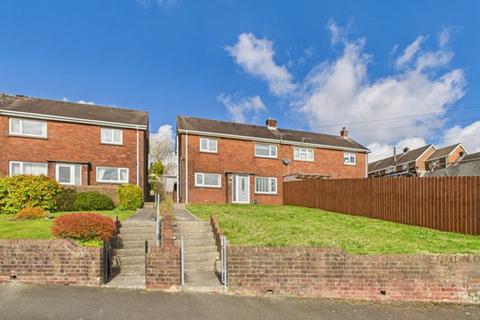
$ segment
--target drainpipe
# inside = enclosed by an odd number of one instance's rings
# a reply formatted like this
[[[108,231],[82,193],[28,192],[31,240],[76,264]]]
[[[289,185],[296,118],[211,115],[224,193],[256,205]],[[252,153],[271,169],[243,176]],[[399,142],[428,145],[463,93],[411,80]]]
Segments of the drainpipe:
[[[177,178],[176,187],[176,203],[179,203],[180,183],[179,185],[180,175],[180,157],[181,159],[179,152],[179,137],[178,132],[177,130],[176,141],[176,146],[177,164],[177,170],[176,174]]]
[[[188,180],[189,173],[188,162],[188,129],[186,132],[186,152],[185,161],[186,163],[185,168],[186,166],[185,175],[185,203],[188,204],[188,187],[189,189]]]
[[[139,169],[140,165],[139,160],[140,156],[139,141],[139,128],[137,124],[136,133],[136,174],[137,186],[140,186],[140,174]]]
[[[369,154],[367,153],[366,152],[365,165],[365,178],[368,178],[368,158]]]

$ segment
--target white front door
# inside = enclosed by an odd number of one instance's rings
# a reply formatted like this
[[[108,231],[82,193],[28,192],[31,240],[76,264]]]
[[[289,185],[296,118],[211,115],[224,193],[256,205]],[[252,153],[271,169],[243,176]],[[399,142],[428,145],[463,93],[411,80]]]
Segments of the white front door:
[[[235,203],[240,203],[244,204],[246,203],[250,203],[250,176],[248,175],[233,175],[232,192],[232,202]]]
[[[60,184],[69,185],[81,185],[81,167],[80,165],[72,164],[56,164],[56,179]]]

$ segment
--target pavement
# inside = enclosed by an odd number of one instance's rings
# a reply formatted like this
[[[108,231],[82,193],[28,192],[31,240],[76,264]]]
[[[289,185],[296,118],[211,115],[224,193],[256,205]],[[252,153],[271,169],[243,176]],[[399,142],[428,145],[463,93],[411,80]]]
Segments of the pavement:
[[[133,319],[137,320],[152,319],[225,319],[231,320],[248,319],[276,320],[281,319],[327,319],[331,320],[348,319],[360,320],[365,319],[413,319],[417,320],[430,319],[440,320],[465,319],[480,319],[480,306],[471,306],[407,303],[385,303],[357,302],[337,300],[294,298],[273,296],[265,297],[249,297],[214,294],[177,292],[173,293],[154,291],[102,288],[94,288],[63,286],[48,286],[17,284],[0,284],[0,319],[16,320],[21,319],[33,319],[37,320],[50,319],[76,319],[80,320],[111,319],[120,320]]]

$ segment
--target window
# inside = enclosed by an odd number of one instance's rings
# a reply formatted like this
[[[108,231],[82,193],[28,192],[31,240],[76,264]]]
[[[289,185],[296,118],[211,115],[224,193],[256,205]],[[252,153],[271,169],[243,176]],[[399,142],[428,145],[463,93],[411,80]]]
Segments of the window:
[[[258,157],[273,158],[277,158],[277,146],[273,145],[257,144],[255,146],[255,156]]]
[[[309,161],[314,161],[314,149],[306,148],[294,148],[294,160]]]
[[[24,136],[46,138],[47,136],[47,123],[44,121],[13,118],[9,118],[9,134],[12,135]]]
[[[123,131],[120,129],[105,128],[101,128],[101,143],[108,144],[122,145],[123,143]]]
[[[402,170],[406,171],[407,170],[409,169],[409,165],[410,164],[406,163],[402,165]]]
[[[47,163],[25,162],[14,161],[10,161],[10,176],[21,175],[37,175],[35,176],[42,175],[47,176],[48,174],[48,170]]]
[[[256,177],[255,180],[255,193],[260,194],[276,194],[277,192],[277,178],[271,177]]]
[[[56,179],[60,184],[69,185],[81,185],[81,165],[77,164],[56,164]]]
[[[221,175],[219,174],[203,173],[195,173],[195,186],[198,187],[203,187],[220,188],[221,186]]]
[[[389,167],[385,170],[386,175],[387,174],[389,174],[395,172],[395,167],[393,166],[391,166]]]
[[[344,164],[349,165],[355,165],[356,163],[356,154],[354,153],[344,153]]]
[[[217,153],[217,140],[215,139],[204,138],[200,138],[200,151],[203,152],[213,153]]]
[[[127,168],[105,167],[97,167],[96,170],[96,181],[98,182],[111,183],[128,183],[129,181],[129,171]]]

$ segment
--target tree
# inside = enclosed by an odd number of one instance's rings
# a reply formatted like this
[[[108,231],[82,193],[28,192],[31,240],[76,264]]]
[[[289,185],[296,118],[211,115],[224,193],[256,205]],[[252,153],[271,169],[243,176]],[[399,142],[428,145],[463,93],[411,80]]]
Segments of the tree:
[[[163,195],[164,191],[163,186],[163,177],[165,168],[164,167],[163,163],[161,161],[157,161],[153,163],[152,163],[149,170],[149,182],[151,186],[151,189],[155,191],[156,195],[157,194]]]
[[[170,175],[175,175],[176,163],[174,145],[173,140],[165,139],[154,138],[150,140],[150,161],[154,163],[161,162],[163,166],[164,170],[163,174]]]

